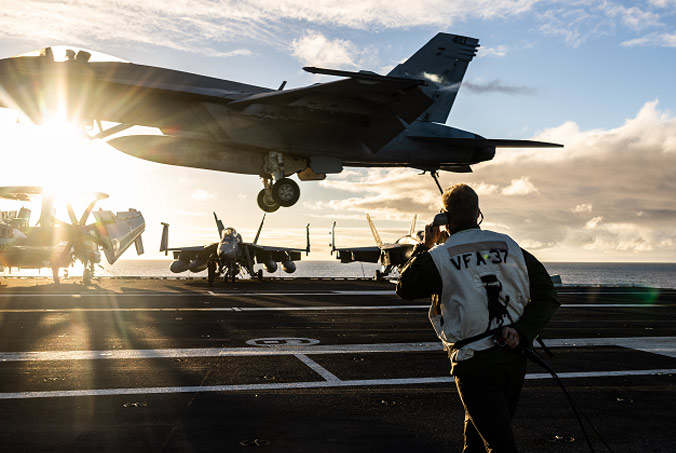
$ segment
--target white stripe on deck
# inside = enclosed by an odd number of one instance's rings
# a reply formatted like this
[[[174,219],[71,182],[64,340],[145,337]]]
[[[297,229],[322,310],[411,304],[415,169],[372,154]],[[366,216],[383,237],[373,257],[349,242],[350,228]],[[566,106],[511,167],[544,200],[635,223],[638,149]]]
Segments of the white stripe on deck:
[[[0,298],[4,298],[37,297],[41,298],[58,297],[74,297],[78,298],[115,296],[113,297],[202,297],[207,296],[225,298],[231,297],[270,296],[383,296],[395,296],[395,290],[337,290],[315,291],[276,291],[278,292],[264,291],[218,292],[211,291],[191,292],[157,292],[150,290],[148,290],[153,292],[126,292],[122,293],[102,291],[98,292],[76,293],[10,293],[4,292],[0,293]]]
[[[241,307],[154,307],[132,308],[115,307],[99,308],[54,308],[0,309],[0,313],[69,313],[92,312],[285,312],[320,311],[348,311],[397,310],[405,310],[418,309],[425,310],[429,308],[428,304],[415,305],[405,304],[398,304],[394,305],[359,305],[341,306],[337,305],[278,307],[257,307],[253,306]],[[577,309],[594,308],[670,308],[676,306],[676,304],[561,304],[561,308],[573,308]]]
[[[282,345],[222,348],[193,348],[106,350],[7,352],[0,353],[0,362],[25,362],[59,360],[87,360],[110,359],[122,360],[131,359],[150,359],[214,357],[258,356],[333,354],[378,353],[424,352],[442,351],[441,342],[421,342],[416,343],[351,344],[333,345]],[[676,336],[667,337],[584,338],[574,339],[557,339],[545,340],[548,347],[590,347],[617,346],[676,358]]]
[[[413,309],[428,309],[429,305],[410,305],[398,304],[396,305],[375,305],[353,306],[311,306],[279,307],[174,307],[176,308],[165,307],[123,308],[119,307],[99,308],[59,308],[37,309],[0,309],[0,313],[31,313],[84,312],[192,312],[250,312],[305,311],[335,311],[346,310],[350,311],[357,310],[390,310]]]
[[[0,298],[7,298],[24,297],[29,298],[38,297],[42,298],[63,297],[81,298],[110,296],[121,297],[201,297],[207,296],[223,298],[261,296],[328,296],[396,296],[395,290],[335,290],[313,291],[242,291],[220,292],[211,290],[195,292],[158,292],[150,290],[146,292],[109,292],[104,290],[81,293],[60,293],[44,292],[30,293],[4,292],[0,293]],[[652,293],[648,290],[644,291],[572,291],[558,290],[559,295],[587,295],[602,296],[625,295],[648,295]],[[657,293],[661,289],[655,289]]]
[[[340,382],[340,379],[325,368],[320,365],[316,362],[311,359],[306,355],[302,354],[294,354],[297,358],[314,371],[327,381],[330,382]]]
[[[303,382],[256,384],[228,385],[163,387],[121,388],[49,391],[16,392],[0,393],[0,400],[13,399],[24,399],[70,397],[140,395],[190,393],[221,392],[241,392],[322,388],[351,387],[391,386],[408,385],[450,384],[454,381],[450,375],[441,377],[381,379],[359,380],[331,380]],[[651,370],[635,370],[559,373],[558,376],[562,379],[639,376],[650,376],[671,375],[676,373],[676,369],[655,369]],[[529,380],[552,379],[551,375],[543,373],[526,374],[525,379]]]

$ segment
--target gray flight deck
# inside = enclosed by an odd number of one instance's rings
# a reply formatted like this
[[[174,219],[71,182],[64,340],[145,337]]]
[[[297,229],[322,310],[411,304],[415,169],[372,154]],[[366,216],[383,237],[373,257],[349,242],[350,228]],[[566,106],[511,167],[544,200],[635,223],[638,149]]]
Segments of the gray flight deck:
[[[292,280],[242,281],[208,288],[205,280],[100,278],[87,288],[71,278],[58,287],[46,279],[3,279],[0,283],[0,448],[4,451],[134,451],[407,452],[461,451],[463,410],[449,373],[449,363],[427,320],[425,300],[410,302],[397,299],[392,283],[365,281]],[[549,361],[586,415],[614,452],[667,452],[676,449],[676,290],[621,287],[562,287],[558,288],[562,306],[543,335],[555,355]],[[571,409],[553,378],[531,363],[514,425],[521,452],[584,452],[588,450]],[[593,432],[595,451],[608,451]]]

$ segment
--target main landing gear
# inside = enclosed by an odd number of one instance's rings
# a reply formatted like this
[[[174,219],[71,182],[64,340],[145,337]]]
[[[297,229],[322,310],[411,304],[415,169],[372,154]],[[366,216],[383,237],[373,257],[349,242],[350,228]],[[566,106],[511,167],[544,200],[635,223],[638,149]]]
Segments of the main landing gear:
[[[298,200],[300,196],[300,189],[296,182],[289,178],[283,178],[272,184],[269,178],[264,178],[264,184],[265,188],[259,192],[257,199],[259,207],[266,212],[273,212],[279,209],[279,207],[289,207],[295,204]]]
[[[273,212],[282,207],[289,207],[295,204],[298,200],[300,196],[300,189],[296,182],[289,178],[284,177],[284,167],[282,154],[277,152],[270,152],[267,156],[265,165],[263,169],[266,174],[262,177],[264,188],[259,193],[257,199],[258,204],[261,209],[266,212]]]

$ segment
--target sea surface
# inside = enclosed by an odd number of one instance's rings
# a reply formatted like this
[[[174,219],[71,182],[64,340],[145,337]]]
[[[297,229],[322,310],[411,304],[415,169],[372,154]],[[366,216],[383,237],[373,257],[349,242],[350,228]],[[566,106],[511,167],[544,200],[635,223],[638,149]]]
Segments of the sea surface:
[[[543,263],[551,275],[559,275],[563,285],[641,286],[660,288],[676,288],[676,263],[553,263]],[[380,265],[359,262],[342,264],[338,261],[324,261],[309,260],[297,262],[297,271],[292,274],[284,273],[280,268],[273,275],[264,271],[264,276],[287,277],[302,277],[371,278]],[[103,276],[188,277],[206,277],[206,271],[195,274],[188,272],[174,274],[169,271],[170,259],[138,260],[121,260],[111,267],[106,263],[96,269],[96,275]],[[14,269],[11,275],[36,275],[51,276],[51,271],[44,269],[39,273],[34,270],[24,270],[18,271]],[[70,270],[71,275],[81,275],[81,269],[74,268]],[[9,275],[6,269],[0,276]],[[256,269],[263,267],[257,264]]]

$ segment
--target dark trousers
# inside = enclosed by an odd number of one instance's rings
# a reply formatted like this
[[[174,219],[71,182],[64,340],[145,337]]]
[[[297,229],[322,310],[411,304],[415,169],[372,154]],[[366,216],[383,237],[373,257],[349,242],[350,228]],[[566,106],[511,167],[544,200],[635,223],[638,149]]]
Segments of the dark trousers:
[[[457,389],[465,409],[464,434],[464,446],[463,453],[488,452],[500,453],[517,451],[513,433],[511,427],[511,421],[515,412],[524,379],[526,367],[526,358],[522,357],[502,364],[488,366],[477,371],[454,376]]]

